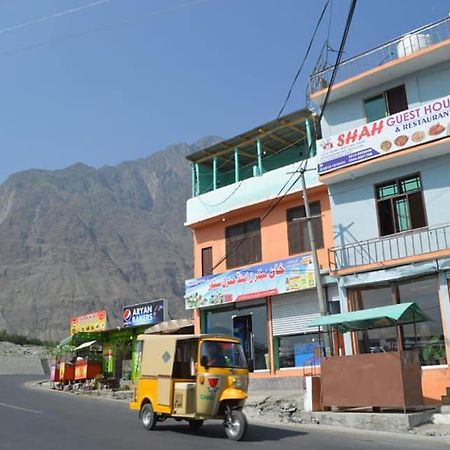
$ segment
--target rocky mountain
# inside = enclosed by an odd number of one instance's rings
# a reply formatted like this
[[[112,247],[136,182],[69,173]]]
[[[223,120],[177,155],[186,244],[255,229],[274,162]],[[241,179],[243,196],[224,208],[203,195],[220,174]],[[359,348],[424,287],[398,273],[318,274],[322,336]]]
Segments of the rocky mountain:
[[[57,340],[69,334],[69,317],[106,308],[111,326],[121,325],[122,306],[152,299],[165,298],[169,299],[169,311],[173,317],[186,317],[183,298],[184,280],[192,275],[192,241],[190,231],[184,228],[185,202],[191,191],[190,170],[185,155],[217,142],[218,138],[208,137],[192,145],[180,144],[171,146],[144,159],[96,169],[80,163],[58,171],[30,170],[12,175],[0,187],[0,329],[48,340]]]

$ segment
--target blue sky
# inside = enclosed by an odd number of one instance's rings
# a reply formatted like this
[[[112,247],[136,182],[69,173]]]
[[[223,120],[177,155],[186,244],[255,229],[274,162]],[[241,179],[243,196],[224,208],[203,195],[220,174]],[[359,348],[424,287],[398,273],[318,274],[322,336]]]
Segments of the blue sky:
[[[95,0],[0,0],[0,146],[1,152],[0,181],[15,172],[32,168],[57,169],[79,162],[98,167],[144,157],[172,143],[184,142],[191,143],[206,135],[217,135],[227,138],[267,121],[275,118],[304,53],[325,0],[106,0],[74,13],[11,29],[15,26],[70,9],[92,4]],[[346,55],[351,56],[415,28],[445,17],[450,11],[449,0],[396,0],[359,0],[348,40]],[[333,0],[331,22],[327,14],[307,64],[285,112],[304,107],[307,75],[312,69],[330,28],[330,41],[333,47],[338,46],[350,0]]]

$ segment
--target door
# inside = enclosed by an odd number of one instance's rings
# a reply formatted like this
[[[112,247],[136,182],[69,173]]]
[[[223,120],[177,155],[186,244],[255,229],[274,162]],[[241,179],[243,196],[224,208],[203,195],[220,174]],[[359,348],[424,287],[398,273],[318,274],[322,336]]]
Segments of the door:
[[[233,335],[240,339],[249,367],[253,367],[254,352],[253,345],[252,317],[253,315],[249,314],[248,315],[238,316],[232,316],[233,324]]]

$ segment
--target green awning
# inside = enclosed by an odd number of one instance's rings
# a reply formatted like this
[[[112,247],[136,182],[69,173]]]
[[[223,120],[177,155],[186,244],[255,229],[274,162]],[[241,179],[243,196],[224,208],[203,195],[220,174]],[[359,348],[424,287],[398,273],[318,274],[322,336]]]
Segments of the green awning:
[[[333,328],[342,333],[346,332],[379,328],[402,325],[431,320],[414,302],[410,302],[362,310],[319,317],[310,322],[308,327],[319,327],[328,326]]]

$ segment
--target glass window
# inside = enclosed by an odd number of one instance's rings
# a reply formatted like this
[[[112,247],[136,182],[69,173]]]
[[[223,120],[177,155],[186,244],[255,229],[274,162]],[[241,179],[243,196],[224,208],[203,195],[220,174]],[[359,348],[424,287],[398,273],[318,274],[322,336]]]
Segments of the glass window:
[[[426,222],[425,211],[423,201],[421,180],[419,175],[415,174],[410,176],[385,183],[376,186],[377,209],[379,222],[380,235],[384,236],[423,227],[426,226]]]
[[[368,353],[388,351],[397,351],[397,334],[395,326],[381,329],[370,330],[357,332],[359,348],[359,353]],[[392,294],[392,290],[390,286],[360,290],[355,306],[356,310],[375,308],[389,305],[395,303]]]
[[[438,286],[436,278],[425,278],[405,283],[399,284],[399,295],[401,303],[414,301],[430,317],[431,321],[416,323],[417,343],[414,337],[414,325],[407,325],[403,327],[404,345],[404,349],[418,348],[422,365],[433,365],[446,364],[445,342],[443,332],[438,292]]]
[[[418,348],[421,365],[435,365],[446,364],[445,343],[442,324],[437,281],[435,277],[428,277],[402,283],[395,284],[391,287],[386,287],[360,290],[356,295],[357,299],[354,306],[357,310],[389,305],[389,304],[415,302],[430,317],[430,321],[423,322],[402,326],[403,349],[408,350]],[[391,351],[397,351],[397,327],[388,327],[379,329],[357,332],[359,348],[359,353],[365,353]]]
[[[387,108],[384,94],[381,94],[374,97],[365,100],[365,105],[367,121],[369,123],[378,120],[387,116]]]
[[[247,364],[243,350],[240,344],[230,343],[231,342],[207,341],[201,345],[201,361],[206,358],[208,367],[219,367],[242,368],[246,368]]]
[[[408,104],[404,85],[401,85],[373,97],[364,100],[367,120],[368,123],[378,120],[382,118],[408,109]]]
[[[223,334],[233,336],[235,329],[239,331],[239,337],[246,352],[246,360],[253,359],[254,367],[257,370],[269,369],[267,322],[266,303],[245,308],[231,308],[227,310],[216,310],[207,311],[205,332],[212,333]],[[234,318],[243,318],[244,315],[248,317],[247,326],[238,328],[234,328]],[[245,321],[240,321],[241,325]]]
[[[304,334],[291,336],[280,336],[276,338],[278,343],[278,355],[280,368],[319,366],[320,364],[320,350],[318,333],[308,333]]]
[[[305,219],[306,215],[305,207],[303,206],[287,209],[288,238],[289,248],[289,255],[311,251],[307,222]],[[313,233],[315,238],[316,248],[323,248],[323,233],[320,202],[314,202],[310,204],[310,210],[312,218]]]

